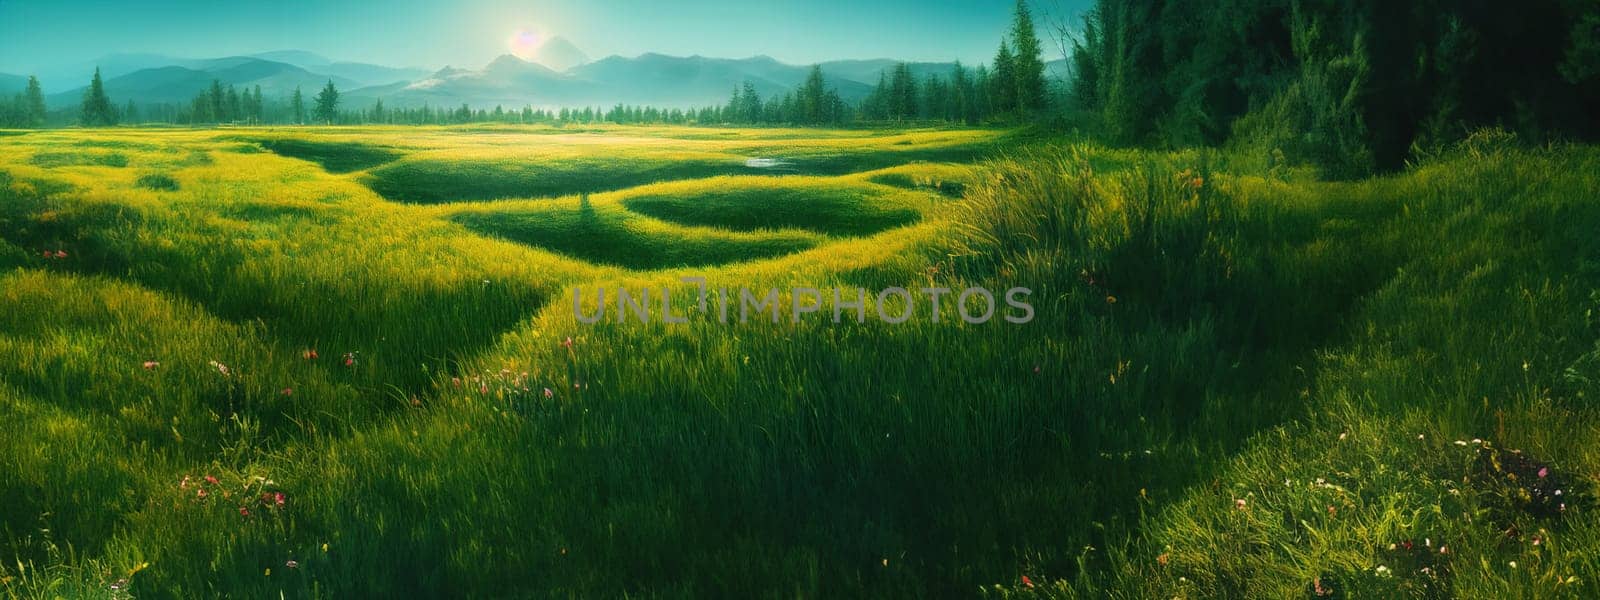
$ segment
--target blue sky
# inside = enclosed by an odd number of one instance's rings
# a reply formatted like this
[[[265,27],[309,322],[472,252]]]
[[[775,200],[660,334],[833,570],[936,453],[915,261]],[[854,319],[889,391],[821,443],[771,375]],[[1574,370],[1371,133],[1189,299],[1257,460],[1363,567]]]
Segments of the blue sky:
[[[850,58],[977,61],[990,59],[1010,19],[1011,0],[752,0],[741,2],[702,0],[491,0],[450,2],[441,0],[242,0],[0,0],[0,71],[18,73],[83,62],[114,53],[160,53],[193,59],[285,49],[309,50],[337,59],[401,66],[439,67],[448,64],[474,68],[509,50],[511,37],[520,29],[568,39],[596,59],[613,53],[630,56],[653,51],[667,54],[742,57],[764,54],[795,64]],[[1049,13],[1079,11],[1089,0],[1032,0],[1043,30]],[[1053,43],[1046,43],[1048,55],[1058,54]]]

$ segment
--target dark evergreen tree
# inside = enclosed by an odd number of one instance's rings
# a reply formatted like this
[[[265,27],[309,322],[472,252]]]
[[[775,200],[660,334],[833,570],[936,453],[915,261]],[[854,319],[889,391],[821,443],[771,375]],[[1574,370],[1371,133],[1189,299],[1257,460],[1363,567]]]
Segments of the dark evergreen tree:
[[[21,126],[33,128],[41,127],[46,123],[47,111],[41,86],[36,76],[29,76],[27,86],[21,98],[17,102],[19,111],[21,115]]]
[[[115,108],[105,91],[100,71],[97,67],[90,85],[85,92],[82,104],[80,121],[85,127],[97,127],[112,126],[116,124],[118,120]]]
[[[326,124],[333,124],[338,116],[337,109],[339,101],[339,93],[332,81],[330,79],[315,99],[314,115],[319,122]]]
[[[1045,107],[1047,100],[1041,46],[1030,11],[1025,0],[1017,0],[1014,11],[1014,19],[1011,37],[1014,52],[1013,73],[1016,89],[1016,109],[1026,112],[1041,110]]]

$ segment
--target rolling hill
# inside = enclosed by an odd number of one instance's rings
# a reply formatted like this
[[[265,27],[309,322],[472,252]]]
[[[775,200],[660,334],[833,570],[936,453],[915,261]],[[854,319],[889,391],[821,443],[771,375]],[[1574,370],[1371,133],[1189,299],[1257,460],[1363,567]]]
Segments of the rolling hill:
[[[17,93],[25,89],[27,81],[26,77],[15,75],[0,73],[0,94],[8,95]]]
[[[529,61],[510,55],[501,56],[480,69],[448,67],[435,71],[335,60],[313,52],[289,50],[207,59],[184,59],[154,54],[116,54],[98,60],[113,102],[185,104],[214,80],[243,89],[259,85],[269,99],[282,100],[298,86],[310,92],[331,81],[345,92],[345,106],[367,106],[379,100],[394,108],[471,105],[477,107],[532,105],[545,108],[613,105],[619,103],[668,107],[694,107],[725,103],[735,87],[749,81],[764,98],[784,94],[803,83],[811,67],[788,64],[767,56],[736,59],[646,53],[635,57],[609,56],[592,62],[580,48],[561,38],[551,38]],[[821,64],[828,85],[849,103],[866,98],[883,74],[899,62],[889,59],[830,61]],[[74,87],[53,86],[46,80],[47,102],[56,109],[80,102],[88,74],[72,78]],[[955,63],[913,62],[910,70],[919,81],[933,75],[948,77]],[[0,93],[15,93],[26,80],[0,76]],[[1063,78],[1069,69],[1064,60],[1047,64],[1052,78]],[[74,65],[77,70],[92,74],[94,64]]]
[[[298,66],[250,57],[229,57],[187,62],[188,66],[177,65],[144,69],[104,80],[107,93],[115,102],[135,101],[141,104],[158,103],[186,103],[214,81],[241,88],[260,86],[264,95],[280,97],[290,94],[296,86],[315,91],[330,80],[337,86],[347,88],[357,87],[357,83],[349,79],[310,72]],[[71,106],[81,100],[86,86],[45,96],[50,107]]]

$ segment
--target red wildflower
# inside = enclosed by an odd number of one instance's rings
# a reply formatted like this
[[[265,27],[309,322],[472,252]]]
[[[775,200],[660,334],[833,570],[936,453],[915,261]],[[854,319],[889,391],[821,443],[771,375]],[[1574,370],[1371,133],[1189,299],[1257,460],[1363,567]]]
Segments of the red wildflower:
[[[67,253],[61,250],[57,250],[54,254],[54,257],[58,259],[65,259],[68,255]]]
[[[569,336],[564,339],[561,343],[562,346],[568,349],[571,349],[574,343],[573,339]]]
[[[211,475],[207,475],[203,478],[210,484],[215,485],[219,484],[219,480]]]
[[[349,367],[353,367],[356,361],[354,353],[346,353],[343,357],[343,362],[344,366]]]
[[[1031,588],[1035,587],[1033,583],[1030,578],[1026,575],[1021,575],[1021,581],[1026,587]]]
[[[285,387],[281,392],[283,396],[292,396],[293,392],[292,388]]]
[[[281,492],[274,492],[272,498],[273,496],[273,502],[276,506],[281,507],[285,506],[286,502],[286,496]]]
[[[315,349],[311,349],[303,352],[303,358],[306,360],[314,360],[318,359],[318,354]]]
[[[248,508],[243,506],[239,506],[239,512],[241,516],[246,517],[250,516]]]
[[[153,370],[158,367],[160,363],[155,361],[145,361],[142,366],[146,370]]]
[[[197,497],[203,499],[208,496],[208,492],[203,488],[199,488],[196,493]]]
[[[550,388],[544,388],[543,393],[545,398],[552,398],[554,394]]]

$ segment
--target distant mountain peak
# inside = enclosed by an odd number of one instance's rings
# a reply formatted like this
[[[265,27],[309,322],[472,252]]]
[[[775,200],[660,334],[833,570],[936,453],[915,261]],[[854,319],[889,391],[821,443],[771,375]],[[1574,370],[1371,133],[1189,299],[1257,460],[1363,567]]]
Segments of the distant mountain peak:
[[[570,41],[560,36],[555,36],[547,40],[536,51],[533,61],[554,71],[564,72],[591,62],[590,57]]]

